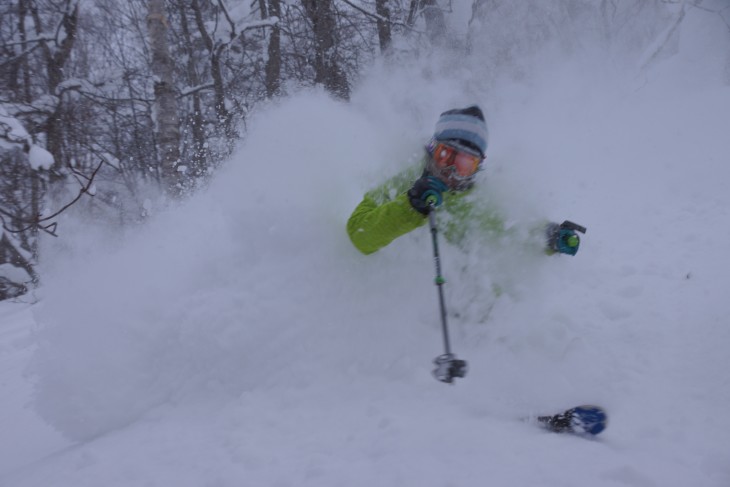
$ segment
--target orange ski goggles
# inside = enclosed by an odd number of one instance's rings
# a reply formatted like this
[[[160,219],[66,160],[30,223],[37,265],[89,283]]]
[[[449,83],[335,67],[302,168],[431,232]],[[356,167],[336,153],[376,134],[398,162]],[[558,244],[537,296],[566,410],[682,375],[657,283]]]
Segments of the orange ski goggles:
[[[467,149],[442,142],[438,142],[434,147],[432,155],[434,161],[438,169],[444,169],[450,167],[454,167],[458,176],[463,177],[470,177],[476,173],[483,158],[479,155]]]

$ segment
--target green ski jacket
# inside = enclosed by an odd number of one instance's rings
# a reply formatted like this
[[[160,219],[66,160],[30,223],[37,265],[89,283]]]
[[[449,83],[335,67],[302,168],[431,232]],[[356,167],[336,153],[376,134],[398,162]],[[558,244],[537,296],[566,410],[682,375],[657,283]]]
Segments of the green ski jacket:
[[[428,218],[414,209],[409,202],[407,191],[422,172],[422,164],[408,169],[392,178],[377,188],[366,193],[362,201],[354,210],[347,223],[347,232],[354,246],[364,254],[371,254],[386,246],[396,239],[427,223]],[[477,221],[477,225],[486,231],[498,235],[504,232],[504,221],[497,215],[484,211],[475,211],[474,205],[465,198],[471,190],[459,192],[450,191],[444,194],[444,202],[439,212],[444,212],[448,215],[443,223],[445,236],[451,243],[458,243],[462,240],[470,222]]]

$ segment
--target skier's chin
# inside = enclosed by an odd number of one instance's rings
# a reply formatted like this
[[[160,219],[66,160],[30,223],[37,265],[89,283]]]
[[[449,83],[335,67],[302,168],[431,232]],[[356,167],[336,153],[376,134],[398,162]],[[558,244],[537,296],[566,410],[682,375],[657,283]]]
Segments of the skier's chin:
[[[453,173],[448,175],[441,175],[437,176],[445,183],[449,190],[458,192],[460,191],[464,191],[472,187],[474,183],[474,176],[465,178],[456,176]]]
[[[454,192],[464,191],[471,188],[474,183],[474,175],[467,177],[458,176],[451,168],[446,168],[446,170],[440,170],[434,167],[432,160],[428,165],[425,172],[428,175],[436,177],[446,185],[450,191],[456,191]]]

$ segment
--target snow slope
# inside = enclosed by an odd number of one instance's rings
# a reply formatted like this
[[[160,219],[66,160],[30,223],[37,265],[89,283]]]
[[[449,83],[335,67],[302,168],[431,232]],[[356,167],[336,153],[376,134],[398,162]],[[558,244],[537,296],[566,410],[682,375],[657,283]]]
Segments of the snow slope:
[[[78,235],[76,244],[50,248],[39,305],[0,303],[0,412],[0,486],[480,486],[726,486],[730,483],[728,347],[727,244],[729,240],[730,108],[726,50],[730,34],[719,19],[693,9],[687,15],[677,53],[639,72],[580,57],[543,64],[526,80],[498,79],[479,85],[483,72],[426,73],[412,64],[390,73],[383,67],[363,82],[348,106],[316,92],[302,93],[256,113],[246,142],[206,193],[156,218],[141,231],[118,237]],[[455,352],[470,363],[470,374],[451,388],[432,379],[430,362],[442,348],[429,237],[425,228],[368,257],[358,254],[348,241],[343,225],[364,191],[413,160],[440,110],[476,100],[486,108],[492,141],[478,196],[500,207],[512,222],[571,219],[589,227],[576,258],[515,254],[508,249],[474,244],[467,253],[444,243],[443,259]],[[604,404],[611,416],[610,426],[596,441],[546,433],[519,420],[524,416],[560,410],[583,402]],[[503,284],[510,292],[495,300],[489,289]]]

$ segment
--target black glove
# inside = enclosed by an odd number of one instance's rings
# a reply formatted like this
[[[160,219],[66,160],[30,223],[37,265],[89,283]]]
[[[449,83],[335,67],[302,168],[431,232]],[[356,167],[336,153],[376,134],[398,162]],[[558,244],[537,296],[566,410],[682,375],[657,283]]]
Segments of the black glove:
[[[550,253],[560,253],[575,256],[578,250],[580,245],[580,238],[576,232],[585,233],[586,229],[581,226],[565,220],[562,224],[552,223],[548,224],[546,228],[547,250]]]
[[[448,187],[439,179],[433,176],[421,176],[407,192],[410,203],[415,210],[427,216],[432,208],[440,206],[443,201],[443,192],[447,191]]]

